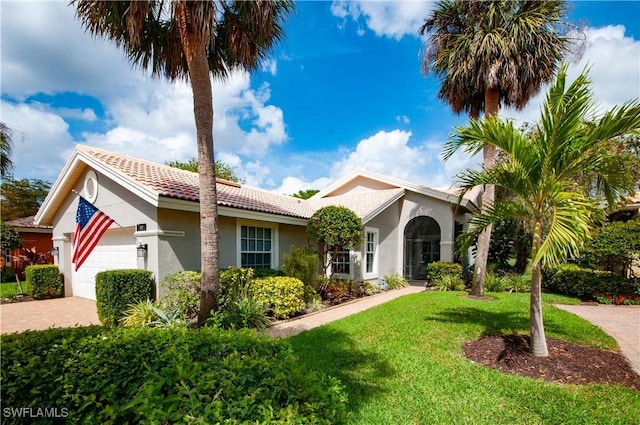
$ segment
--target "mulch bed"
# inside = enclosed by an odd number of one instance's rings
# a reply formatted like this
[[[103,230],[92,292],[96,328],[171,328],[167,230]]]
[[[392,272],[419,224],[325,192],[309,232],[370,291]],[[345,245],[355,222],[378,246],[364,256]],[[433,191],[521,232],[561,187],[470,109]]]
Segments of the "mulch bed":
[[[552,338],[547,338],[549,357],[535,357],[529,351],[529,337],[525,335],[513,334],[509,335],[486,336],[465,343],[463,350],[466,357],[475,362],[508,374],[528,377],[567,384],[585,384],[592,383],[619,384],[640,391],[640,375],[636,374],[626,360],[624,356],[617,352],[586,347],[561,340]]]

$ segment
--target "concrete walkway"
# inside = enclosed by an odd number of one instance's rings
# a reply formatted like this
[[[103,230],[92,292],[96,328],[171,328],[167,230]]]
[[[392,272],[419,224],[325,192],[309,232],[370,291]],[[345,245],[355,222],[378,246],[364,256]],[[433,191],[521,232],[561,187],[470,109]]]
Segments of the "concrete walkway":
[[[572,313],[591,322],[616,339],[623,353],[636,373],[640,374],[640,306],[591,305],[555,305],[556,307]]]
[[[328,323],[358,313],[396,298],[406,295],[425,291],[424,286],[410,286],[390,291],[356,300],[337,306],[325,309],[313,314],[306,315],[302,317],[276,323],[269,328],[267,332],[270,336],[279,337],[287,337]]]
[[[43,330],[53,327],[61,327],[86,326],[94,324],[100,325],[95,301],[76,297],[64,297],[66,298],[9,303],[0,305],[0,334],[20,332],[30,329],[35,330]]]

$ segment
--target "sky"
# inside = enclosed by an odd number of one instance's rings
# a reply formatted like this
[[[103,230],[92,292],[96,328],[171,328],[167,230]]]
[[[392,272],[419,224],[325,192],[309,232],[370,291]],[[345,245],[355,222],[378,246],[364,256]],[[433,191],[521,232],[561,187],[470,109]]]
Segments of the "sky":
[[[450,186],[461,169],[477,166],[481,159],[459,153],[443,163],[440,150],[456,127],[467,124],[467,117],[454,115],[446,104],[436,98],[440,83],[431,75],[421,74],[421,57],[425,43],[417,31],[436,3],[429,1],[367,1],[299,1],[285,24],[285,39],[270,52],[268,60],[255,73],[237,72],[224,82],[213,81],[215,157],[232,166],[247,184],[287,194],[307,189],[319,189],[359,167],[434,188]],[[121,51],[108,41],[96,39],[84,31],[68,1],[0,1],[0,120],[14,130],[14,178],[34,178],[55,181],[76,144],[84,144],[160,163],[193,158],[197,155],[191,90],[187,82],[167,82],[129,64]],[[600,112],[640,96],[640,1],[571,1],[568,22],[586,25],[588,41],[583,55],[569,64],[570,81],[588,66]],[[544,90],[521,111],[501,110],[500,115],[520,123],[536,121],[544,96]]]

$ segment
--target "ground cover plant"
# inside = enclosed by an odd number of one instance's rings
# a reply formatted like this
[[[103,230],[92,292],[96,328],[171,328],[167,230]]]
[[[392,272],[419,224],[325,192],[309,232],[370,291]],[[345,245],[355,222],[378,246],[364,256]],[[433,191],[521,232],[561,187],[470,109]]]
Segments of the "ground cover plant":
[[[468,298],[466,293],[430,291],[400,298],[359,314],[289,338],[295,353],[305,368],[330,374],[340,379],[349,395],[349,424],[615,424],[637,423],[640,412],[640,391],[621,385],[600,384],[578,385],[546,382],[542,380],[509,375],[473,362],[463,354],[463,345],[487,335],[527,334],[528,330],[528,294],[514,293],[494,293],[495,301],[479,301]],[[543,312],[549,338],[609,352],[616,347],[615,341],[598,328],[575,316],[553,307],[551,303],[577,303],[578,299],[552,294],[543,294]],[[555,359],[554,344],[550,343],[550,361]],[[590,365],[584,362],[579,365],[585,369]]]
[[[340,383],[324,374],[305,370],[297,364],[286,341],[260,336],[251,331],[227,331],[211,328],[195,329],[128,327],[94,327],[87,327],[27,332],[2,336],[2,408],[56,408],[67,413],[63,423],[96,424],[100,423],[129,424],[189,423],[194,424],[267,424],[325,424],[340,423],[345,413],[345,398]]]

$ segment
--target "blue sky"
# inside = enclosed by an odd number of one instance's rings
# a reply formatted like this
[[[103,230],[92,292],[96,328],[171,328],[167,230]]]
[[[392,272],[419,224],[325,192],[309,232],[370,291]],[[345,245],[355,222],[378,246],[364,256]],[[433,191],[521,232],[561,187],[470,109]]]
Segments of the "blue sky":
[[[286,193],[309,188],[320,188],[358,166],[433,187],[448,186],[459,169],[477,164],[478,159],[457,155],[445,164],[440,159],[440,150],[454,126],[466,123],[466,116],[453,116],[446,105],[437,99],[438,81],[420,73],[420,56],[424,41],[416,33],[435,3],[427,1],[354,1],[348,2],[302,1],[286,24],[286,39],[271,52],[270,59],[259,72],[234,74],[225,84],[214,82],[215,127],[214,134],[217,157],[237,168],[237,172],[249,184]],[[54,181],[77,142],[158,162],[188,159],[196,155],[192,102],[189,85],[152,79],[143,71],[131,68],[120,51],[107,42],[95,40],[84,32],[66,1],[31,2],[1,1],[1,89],[0,119],[16,131],[14,176]],[[640,2],[573,1],[568,21],[587,24],[589,42],[581,59],[571,65],[570,76],[576,76],[588,63],[598,103],[603,110],[640,95]],[[503,110],[501,114],[521,122],[536,120],[543,94],[538,95],[522,112]]]

